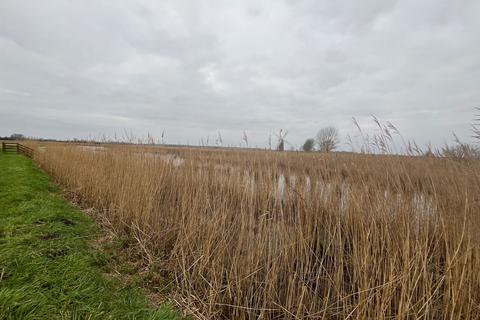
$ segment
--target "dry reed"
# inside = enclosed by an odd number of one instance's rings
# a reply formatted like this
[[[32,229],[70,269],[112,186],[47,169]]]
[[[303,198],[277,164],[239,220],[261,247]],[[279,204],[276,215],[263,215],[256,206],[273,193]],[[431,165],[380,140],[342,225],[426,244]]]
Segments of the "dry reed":
[[[37,148],[36,161],[62,185],[77,194],[82,201],[100,210],[116,227],[117,232],[132,235],[139,241],[146,257],[162,256],[170,260],[179,294],[207,318],[236,319],[480,319],[480,164],[476,161],[455,161],[440,158],[308,153],[112,146],[98,148],[48,144],[43,148]]]

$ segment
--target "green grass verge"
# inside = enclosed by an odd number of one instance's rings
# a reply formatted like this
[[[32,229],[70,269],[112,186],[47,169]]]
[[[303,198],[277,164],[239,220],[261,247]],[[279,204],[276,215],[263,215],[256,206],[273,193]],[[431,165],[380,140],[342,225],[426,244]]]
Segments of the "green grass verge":
[[[95,223],[62,197],[46,175],[35,167],[30,159],[17,155],[5,155],[0,153],[0,319],[177,319],[176,314],[171,307],[166,305],[156,310],[149,308],[146,300],[140,289],[123,285],[120,281],[105,276],[102,272],[102,268],[108,261],[104,254],[90,247],[88,242],[98,236],[99,230]]]

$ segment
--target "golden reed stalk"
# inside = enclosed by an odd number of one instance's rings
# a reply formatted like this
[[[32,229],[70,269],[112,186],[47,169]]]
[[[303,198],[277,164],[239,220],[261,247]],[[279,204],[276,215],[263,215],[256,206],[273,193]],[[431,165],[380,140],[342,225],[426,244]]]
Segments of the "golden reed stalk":
[[[100,210],[119,232],[135,236],[148,256],[169,259],[179,294],[207,318],[220,319],[480,319],[480,163],[476,161],[455,161],[443,158],[255,151],[143,147],[106,145],[96,148],[64,144],[48,144],[43,148],[37,148],[35,160],[64,187],[76,193],[83,202]]]

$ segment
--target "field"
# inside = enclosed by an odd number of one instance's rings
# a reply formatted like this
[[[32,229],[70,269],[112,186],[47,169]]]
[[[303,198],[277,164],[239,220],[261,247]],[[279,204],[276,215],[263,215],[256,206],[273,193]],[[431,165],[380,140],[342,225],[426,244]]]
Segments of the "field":
[[[175,289],[174,300],[197,318],[220,319],[480,319],[480,161],[445,158],[350,154],[200,149],[110,145],[79,146],[74,144],[34,143],[36,162],[64,188],[72,192],[82,206],[95,208],[98,214],[109,223],[117,234],[135,238],[147,263],[161,264],[160,272],[171,273]]]

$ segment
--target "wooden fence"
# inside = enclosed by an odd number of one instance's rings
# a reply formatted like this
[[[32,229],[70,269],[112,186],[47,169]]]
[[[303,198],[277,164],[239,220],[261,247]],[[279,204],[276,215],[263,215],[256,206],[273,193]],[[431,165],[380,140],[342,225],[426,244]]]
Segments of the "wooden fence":
[[[2,152],[5,153],[13,153],[22,154],[28,157],[32,158],[34,153],[33,149],[19,143],[3,142],[2,143]]]

